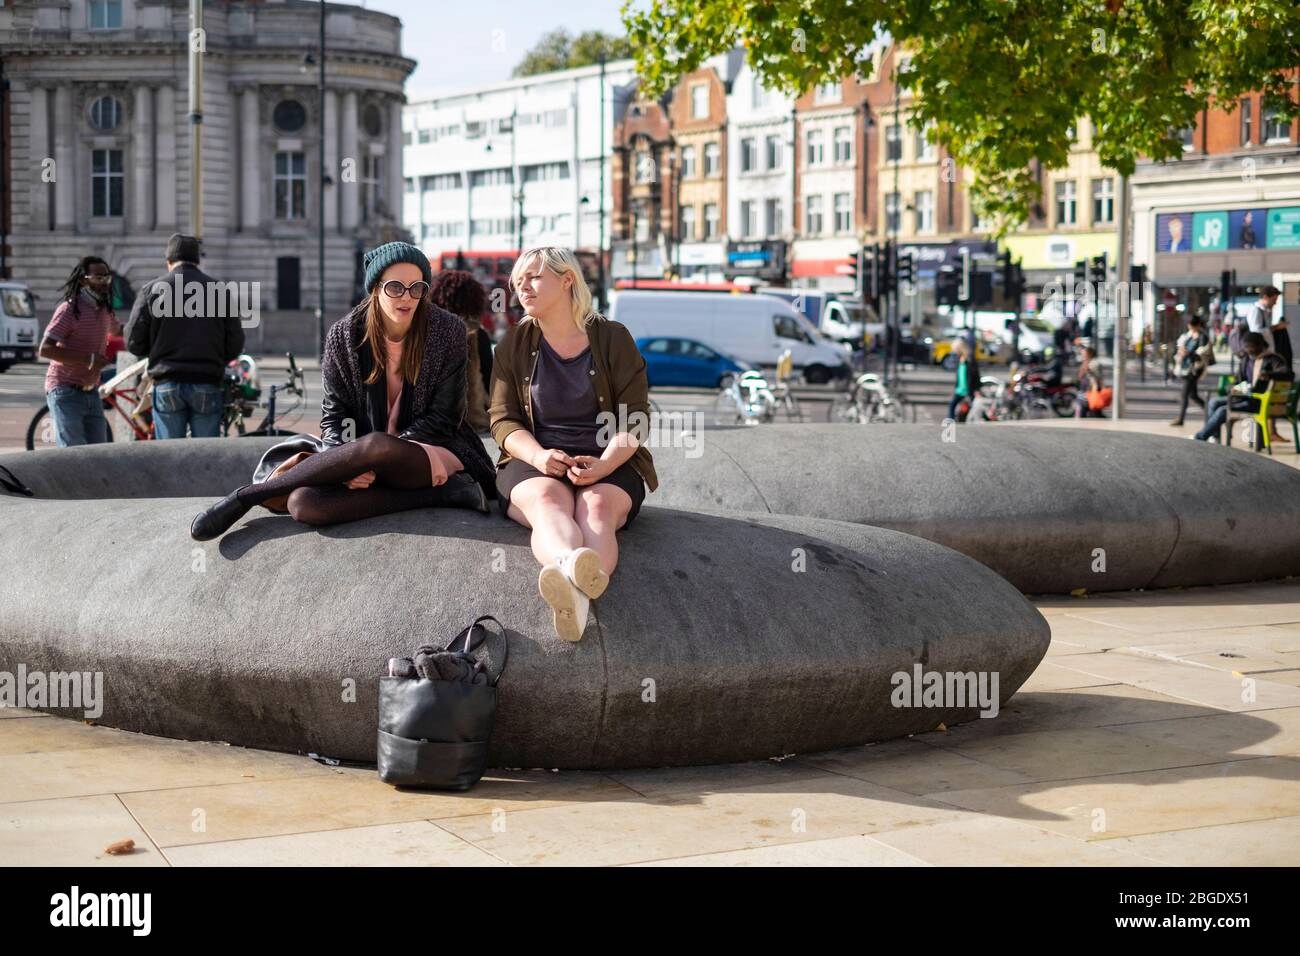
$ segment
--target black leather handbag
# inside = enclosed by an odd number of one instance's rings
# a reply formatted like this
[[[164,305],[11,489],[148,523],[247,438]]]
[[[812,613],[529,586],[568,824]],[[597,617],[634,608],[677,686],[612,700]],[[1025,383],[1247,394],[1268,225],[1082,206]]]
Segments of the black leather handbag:
[[[390,661],[390,676],[381,677],[379,692],[378,771],[381,781],[397,786],[465,791],[478,782],[487,766],[489,745],[497,707],[497,686],[505,667],[509,646],[504,628],[494,617],[484,614],[440,649],[429,645],[420,648],[414,659]],[[490,633],[483,621],[495,624],[499,634],[489,641]]]

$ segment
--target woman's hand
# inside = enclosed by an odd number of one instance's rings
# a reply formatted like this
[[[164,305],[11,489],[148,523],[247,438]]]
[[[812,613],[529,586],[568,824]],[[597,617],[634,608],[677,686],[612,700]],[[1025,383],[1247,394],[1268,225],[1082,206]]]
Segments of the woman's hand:
[[[376,475],[374,471],[367,471],[345,482],[346,487],[350,489],[357,490],[368,488],[376,480]]]
[[[430,457],[431,482],[431,486],[439,486],[447,481],[449,477],[449,472],[441,455],[436,454]]]
[[[580,455],[573,458],[574,463],[567,472],[569,479],[576,485],[588,485],[596,483],[607,477],[615,470],[615,466],[602,458],[584,455]]]
[[[563,477],[575,463],[575,459],[560,449],[542,449],[535,456],[533,460],[529,462],[536,470],[547,476],[558,478]]]

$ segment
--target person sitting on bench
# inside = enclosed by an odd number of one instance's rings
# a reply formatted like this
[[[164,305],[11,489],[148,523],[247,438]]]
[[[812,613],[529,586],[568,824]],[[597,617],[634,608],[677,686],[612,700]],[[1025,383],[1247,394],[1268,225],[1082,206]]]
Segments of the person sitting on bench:
[[[1260,408],[1260,400],[1251,393],[1263,393],[1271,381],[1294,381],[1294,374],[1286,365],[1282,358],[1270,349],[1264,336],[1257,332],[1248,332],[1242,338],[1246,358],[1242,367],[1242,380],[1233,389],[1234,395],[1212,397],[1207,407],[1205,426],[1193,437],[1200,441],[1219,441],[1220,431],[1231,412],[1256,413]]]

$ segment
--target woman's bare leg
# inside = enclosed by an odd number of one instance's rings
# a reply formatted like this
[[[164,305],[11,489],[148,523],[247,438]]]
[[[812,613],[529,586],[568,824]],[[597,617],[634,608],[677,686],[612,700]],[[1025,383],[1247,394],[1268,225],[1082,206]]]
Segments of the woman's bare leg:
[[[513,488],[507,513],[509,517],[532,530],[531,542],[532,550],[539,563],[544,566],[554,563],[559,555],[583,544],[582,533],[574,519],[574,494],[565,483],[553,478],[539,476],[524,480]]]
[[[597,552],[600,558],[602,568],[608,574],[612,573],[618,562],[618,548],[615,533],[625,523],[632,506],[632,500],[626,491],[616,485],[605,483],[599,483],[581,489],[578,493],[575,507],[574,518],[581,532],[583,545]]]

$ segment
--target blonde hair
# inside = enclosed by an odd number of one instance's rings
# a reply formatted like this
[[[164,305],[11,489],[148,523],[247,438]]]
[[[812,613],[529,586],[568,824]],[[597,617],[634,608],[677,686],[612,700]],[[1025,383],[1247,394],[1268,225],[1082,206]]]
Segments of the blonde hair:
[[[512,269],[509,279],[510,289],[517,294],[527,265],[534,256],[539,257],[543,267],[562,278],[566,275],[571,275],[570,301],[574,321],[578,328],[584,330],[591,320],[598,317],[593,305],[593,297],[582,273],[580,262],[572,250],[563,247],[541,246],[525,250],[517,259]],[[526,315],[522,321],[526,321],[533,317]]]

